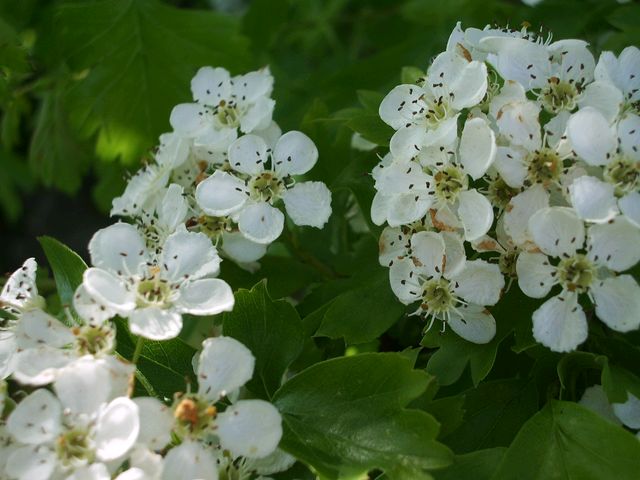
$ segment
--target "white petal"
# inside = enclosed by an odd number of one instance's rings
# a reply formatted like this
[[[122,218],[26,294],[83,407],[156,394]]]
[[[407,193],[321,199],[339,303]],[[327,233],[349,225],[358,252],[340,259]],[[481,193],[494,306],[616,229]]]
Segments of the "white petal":
[[[379,192],[376,192],[373,198],[370,212],[372,220],[374,224],[379,226],[385,223],[387,220],[388,215],[392,198],[392,196],[383,194]]]
[[[507,105],[514,103],[522,103],[527,101],[525,90],[520,83],[513,81],[505,81],[499,93],[493,97],[489,106],[489,113],[492,118],[497,119],[502,115],[501,110]]]
[[[423,89],[415,85],[404,84],[396,86],[392,91],[388,93],[382,101],[379,107],[379,114],[382,120],[394,129],[397,130],[403,127],[409,123],[412,123],[415,111],[420,109],[424,104],[420,98],[424,93]],[[412,103],[415,99],[416,103]]]
[[[214,402],[238,389],[252,378],[255,362],[255,358],[249,349],[238,341],[230,337],[224,337],[209,338],[203,342],[203,349],[200,355],[197,369],[199,386],[199,394]]]
[[[577,84],[582,85],[593,80],[593,73],[595,66],[595,60],[588,48],[588,43],[582,40],[571,39],[557,41],[548,46],[548,51],[553,57],[554,62],[560,63],[557,67],[557,73],[561,80],[574,82]]]
[[[474,189],[461,192],[459,198],[458,215],[463,225],[465,233],[465,240],[472,241],[487,233],[493,222],[494,217],[492,205],[486,197]]]
[[[485,96],[487,88],[487,69],[484,62],[473,61],[467,63],[460,73],[454,79],[449,79],[452,83],[450,88],[454,96],[452,99],[452,106],[457,110],[468,108],[478,104]]]
[[[621,423],[614,413],[612,406],[609,402],[608,398],[601,385],[594,385],[585,389],[585,391],[580,399],[578,403],[581,405],[598,414],[602,417],[618,425],[621,425]]]
[[[614,186],[591,176],[585,175],[574,180],[569,187],[571,202],[577,213],[580,218],[587,221],[599,223],[606,222],[616,216],[618,210],[614,193]]]
[[[422,293],[422,289],[419,283],[418,276],[415,272],[416,268],[413,260],[408,257],[404,257],[393,262],[389,269],[389,276],[391,289],[396,296],[403,304],[408,305],[421,298]]]
[[[475,179],[482,177],[494,160],[496,155],[496,150],[495,135],[485,120],[479,117],[475,117],[466,121],[462,134],[460,143],[459,160],[463,167],[465,172]]]
[[[105,464],[101,463],[92,463],[94,464],[81,466],[81,467],[74,470],[72,474],[64,480],[110,480],[111,476]]]
[[[416,272],[428,277],[438,277],[442,276],[445,266],[445,243],[441,234],[429,231],[423,231],[412,235],[410,242],[413,261],[416,266]]]
[[[255,134],[259,131],[268,127],[271,122],[275,105],[275,101],[269,98],[262,97],[255,101],[240,118],[240,130],[244,133],[251,133]]]
[[[503,107],[497,120],[500,135],[506,137],[511,144],[516,146],[520,146],[529,151],[533,151],[539,148],[542,142],[540,123],[538,119],[540,111],[539,107],[532,101],[508,104]]]
[[[73,307],[81,318],[91,325],[99,325],[108,319],[114,316],[118,313],[115,309],[109,308],[105,305],[100,303],[88,293],[85,287],[81,284],[76,291],[73,298]]]
[[[0,380],[1,380],[9,376],[14,371],[17,349],[14,332],[6,330],[0,330]]]
[[[175,132],[184,137],[192,138],[202,134],[212,127],[212,120],[210,112],[206,108],[201,105],[193,103],[183,103],[175,106],[172,110],[170,116],[170,123]]]
[[[226,311],[232,311],[234,304],[234,298],[233,293],[230,287],[225,281],[215,278],[209,278],[205,279],[200,279],[186,284],[179,289],[180,296],[174,305],[182,313],[189,313],[195,315],[214,315]]]
[[[640,87],[640,79],[638,76],[638,71],[640,71],[640,50],[635,46],[630,46],[623,49],[618,58],[618,79],[622,86],[622,89],[627,95],[628,100],[632,101],[636,101],[640,99],[640,94],[637,92]]]
[[[8,432],[12,434],[19,442],[29,444],[41,444],[52,440],[61,432],[62,407],[57,398],[47,390],[43,389],[38,389],[22,400],[8,417],[6,427]]]
[[[480,40],[480,47],[485,50],[496,54],[494,66],[500,75],[506,80],[514,80],[528,89],[544,87],[550,68],[548,54],[544,45],[517,38],[504,36],[500,37],[493,37],[486,37]]]
[[[454,232],[440,232],[445,243],[445,249],[446,259],[444,276],[450,278],[458,274],[465,265],[466,261],[466,255],[462,237]]]
[[[182,328],[182,318],[180,314],[173,311],[164,310],[156,307],[149,307],[147,308],[137,309],[129,315],[129,326],[132,333],[139,336],[153,340],[166,340],[177,337]]]
[[[162,250],[161,262],[164,270],[163,277],[174,282],[179,282],[186,278],[195,279],[208,275],[217,275],[220,267],[220,259],[215,248],[208,237],[202,233],[182,231],[176,231],[168,237]]]
[[[633,114],[628,114],[618,123],[618,134],[620,141],[620,145],[623,153],[637,162],[640,161],[640,116]]]
[[[563,291],[560,295],[553,297],[547,301],[533,313],[533,335],[536,340],[556,352],[566,352],[574,350],[587,339],[588,331],[586,317],[582,308],[577,302],[577,294],[572,294]]]
[[[327,222],[331,213],[331,193],[324,183],[320,182],[303,182],[297,184],[292,188],[287,190],[282,196],[287,214],[296,225],[305,226],[312,226],[318,228],[322,228]]]
[[[619,216],[607,223],[592,225],[588,231],[588,243],[590,247],[589,256],[594,262],[601,265],[605,265],[615,271],[624,271],[634,266],[640,259],[640,229],[624,217]]]
[[[55,451],[46,445],[40,445],[38,446],[26,446],[15,449],[9,456],[7,460],[6,473],[12,478],[22,480],[49,479],[57,466],[58,460]]]
[[[248,196],[247,189],[243,181],[228,173],[217,169],[212,175],[197,185],[195,196],[196,200],[201,209],[209,215],[216,216],[224,216],[235,212],[241,209],[247,200]]]
[[[117,223],[103,229],[99,230],[94,234],[89,243],[89,251],[93,266],[119,273],[121,275],[127,272],[135,273],[141,264],[145,263],[148,259],[148,253],[143,239],[134,226],[126,223]]]
[[[218,480],[218,471],[215,458],[210,448],[207,448],[199,442],[190,440],[186,440],[178,446],[171,449],[167,454],[165,458],[162,476],[162,480],[190,479],[191,480]]]
[[[504,219],[504,227],[505,231],[516,245],[522,246],[532,239],[529,229],[529,218],[539,210],[549,206],[549,194],[542,185],[537,184],[532,187],[518,194],[511,199],[505,210]]]
[[[189,154],[191,142],[188,140],[173,132],[160,135],[159,140],[160,144],[155,155],[155,159],[157,164],[168,169],[173,169],[179,167],[186,161]]]
[[[83,275],[83,286],[88,294],[92,297],[99,303],[121,314],[125,315],[135,308],[135,294],[127,289],[124,282],[119,278],[108,271],[100,268],[88,268]]]
[[[483,307],[474,305],[462,306],[459,310],[462,316],[458,316],[456,313],[452,313],[447,323],[455,333],[466,340],[476,344],[485,344],[489,342],[494,338],[496,331],[496,325],[495,320],[491,313]]]
[[[578,217],[573,209],[566,207],[549,207],[538,211],[532,215],[529,221],[529,229],[535,242],[544,253],[553,257],[560,257],[564,255],[573,255],[577,249],[582,248],[585,237],[583,221]]]
[[[110,372],[104,361],[96,359],[92,356],[88,355],[78,359],[59,370],[54,385],[55,391],[63,406],[75,413],[92,414],[98,410],[99,406],[109,400],[111,389],[111,383]]]
[[[522,187],[527,175],[526,153],[519,149],[501,146],[497,148],[496,158],[493,165],[507,185],[513,188],[518,188]]]
[[[525,295],[534,298],[542,298],[546,296],[556,282],[554,276],[556,269],[550,264],[546,255],[539,253],[522,252],[518,257],[516,263],[516,270],[518,277],[518,283],[520,288]]]
[[[192,140],[192,154],[199,160],[204,160],[214,165],[219,165],[224,163],[228,156],[228,150],[232,143],[238,138],[237,129],[233,128],[224,128],[213,128],[206,130],[203,134],[199,135]]]
[[[130,399],[126,397],[121,397],[113,400],[101,412],[98,418],[94,433],[95,449],[98,458],[103,461],[111,461],[123,456],[132,448],[138,437],[139,427],[138,406]]]
[[[221,100],[229,99],[231,94],[231,80],[229,72],[223,68],[201,67],[191,81],[191,90],[193,95],[193,99],[197,102],[207,105],[217,106]]]
[[[611,83],[604,81],[595,81],[587,86],[578,99],[579,108],[592,107],[600,111],[609,123],[613,123],[620,111],[623,101],[623,97],[622,92]]]
[[[169,178],[170,169],[154,164],[150,164],[138,171],[128,182],[124,192],[121,196],[113,199],[112,204],[111,215],[131,216],[140,214],[143,210],[149,210],[153,208],[158,196],[163,190]]]
[[[495,305],[500,298],[502,290],[505,284],[504,279],[498,265],[481,260],[475,260],[471,261],[467,261],[463,269],[451,279],[454,286],[452,290],[456,295],[461,297],[467,302],[482,306],[487,305]]]
[[[45,346],[41,346],[37,348],[31,348],[18,352],[15,358],[15,369],[13,373],[13,378],[19,382],[24,384],[42,386],[54,381],[59,370],[73,361],[75,357],[71,351],[58,349]]]
[[[278,141],[275,146],[273,158],[275,169],[280,176],[304,174],[310,170],[315,164],[318,158],[318,151],[313,141],[306,135],[298,131],[291,131],[284,134]]]
[[[572,115],[567,124],[567,134],[576,153],[591,165],[604,165],[608,163],[611,156],[615,151],[617,147],[617,137],[613,128],[602,114],[597,110],[591,107],[586,107]]]
[[[246,74],[237,76],[233,78],[233,86],[236,97],[245,102],[251,102],[261,97],[267,97],[271,94],[273,87],[274,79],[268,66],[259,70],[253,71]]]
[[[387,222],[393,227],[410,224],[423,218],[426,214],[432,205],[433,201],[431,196],[424,194],[420,195],[408,194],[392,195],[388,207],[388,211]]]
[[[426,143],[427,133],[422,125],[398,129],[391,138],[389,147],[392,155],[395,161],[404,162],[409,160],[418,155]]]
[[[276,408],[270,403],[260,400],[241,400],[228,408],[217,417],[217,423],[221,446],[231,452],[234,457],[241,456],[252,458],[262,458],[274,452],[282,436],[282,419]]]
[[[187,215],[189,206],[187,201],[184,196],[184,190],[182,186],[175,184],[171,184],[168,188],[164,196],[158,209],[158,219],[160,223],[171,231],[175,230],[180,224],[184,222]]]
[[[628,398],[626,402],[622,403],[614,403],[612,406],[615,414],[627,427],[635,430],[640,429],[640,399],[628,392]]]
[[[171,440],[171,432],[174,422],[174,418],[170,408],[157,399],[152,397],[138,397],[133,400],[138,408],[139,422],[140,428],[137,443],[142,444],[152,450],[160,450],[166,446]]]
[[[391,262],[406,255],[410,245],[411,235],[405,234],[401,228],[385,227],[381,234],[378,244],[379,246],[379,264],[388,268]]]
[[[15,330],[17,344],[21,349],[36,347],[42,345],[59,348],[72,343],[75,341],[75,337],[69,328],[64,325],[56,318],[39,309],[35,309],[23,313]]]
[[[640,228],[640,192],[635,191],[628,194],[623,197],[618,201],[618,205],[621,211],[629,221],[633,223],[636,227]]]
[[[222,249],[225,254],[234,261],[242,263],[254,262],[265,256],[267,249],[267,245],[257,243],[247,239],[240,232],[223,232],[222,237],[223,241],[222,245]]]
[[[235,170],[244,174],[251,175],[255,175],[259,174],[265,170],[265,165],[268,159],[268,147],[265,141],[261,137],[254,135],[244,135],[233,142],[229,148],[228,156],[231,167]]]
[[[408,194],[414,192],[418,194],[424,193],[432,190],[433,178],[429,175],[422,171],[422,167],[416,161],[411,161],[404,163],[394,162],[380,170],[375,183],[375,189],[386,194]]]
[[[272,242],[278,238],[282,232],[284,225],[284,215],[279,210],[264,202],[260,202],[246,207],[241,211],[238,221],[238,226],[241,233],[247,238],[255,242],[264,244]]]
[[[625,332],[637,329],[640,325],[640,287],[631,275],[622,275],[615,277],[610,277],[592,286],[591,290],[596,306],[596,315],[608,326],[616,331]]]

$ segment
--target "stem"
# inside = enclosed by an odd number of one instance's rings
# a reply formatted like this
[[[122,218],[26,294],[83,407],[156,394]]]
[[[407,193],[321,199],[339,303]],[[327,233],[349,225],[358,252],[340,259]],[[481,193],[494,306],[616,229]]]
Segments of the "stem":
[[[133,394],[135,386],[135,382],[138,371],[137,364],[143,347],[144,339],[142,336],[139,336],[137,340],[136,346],[131,361],[132,364],[136,365],[136,369],[134,373],[130,376],[127,394],[130,398]]]

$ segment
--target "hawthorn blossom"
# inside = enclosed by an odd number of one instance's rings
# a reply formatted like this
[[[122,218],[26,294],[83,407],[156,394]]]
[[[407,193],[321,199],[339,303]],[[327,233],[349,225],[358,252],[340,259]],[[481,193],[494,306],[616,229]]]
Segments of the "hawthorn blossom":
[[[215,248],[204,234],[191,232],[180,229],[169,235],[161,249],[152,256],[148,251],[144,241],[134,226],[123,223],[117,223],[97,232],[90,241],[89,250],[94,267],[87,269],[83,275],[83,282],[76,296],[85,294],[103,308],[106,316],[119,315],[129,319],[129,326],[132,333],[156,340],[168,339],[177,336],[182,327],[182,312],[197,315],[211,315],[232,309],[234,302],[233,293],[226,282],[212,277],[218,273],[220,261]]]
[[[586,294],[595,306],[595,313],[609,328],[624,332],[640,327],[640,287],[630,274],[615,275],[634,266],[640,259],[640,253],[637,248],[640,238],[640,230],[622,217],[617,217],[609,223],[591,225],[586,232],[582,220],[569,207],[548,207],[538,211],[529,219],[529,228],[541,252],[522,252],[518,258],[516,267],[520,289],[531,298],[545,298],[555,285],[560,285],[562,291],[542,304],[533,314],[533,332],[535,339],[556,352],[571,351],[587,339],[587,317],[578,301],[579,294]]]
[[[291,131],[281,136],[272,150],[261,137],[254,135],[245,135],[234,142],[229,148],[229,161],[232,172],[217,170],[209,177],[198,185],[196,192],[196,202],[206,214],[215,217],[232,216],[241,234],[250,241],[262,244],[270,243],[279,237],[284,227],[284,214],[273,205],[281,199],[288,215],[296,225],[306,225],[321,228],[328,220],[331,210],[331,194],[323,182],[306,182],[296,183],[293,176],[307,173],[317,161],[318,152],[313,142],[301,132]]]

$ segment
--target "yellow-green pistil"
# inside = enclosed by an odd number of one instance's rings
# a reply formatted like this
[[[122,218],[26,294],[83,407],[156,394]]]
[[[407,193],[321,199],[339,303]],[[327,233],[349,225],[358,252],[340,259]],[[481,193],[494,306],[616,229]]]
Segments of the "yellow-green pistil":
[[[428,280],[423,286],[422,302],[421,307],[424,310],[437,315],[447,313],[455,303],[455,299],[450,290],[449,282],[443,278]]]
[[[460,193],[468,188],[468,180],[466,174],[461,171],[461,169],[454,165],[450,165],[436,172],[434,176],[435,182],[435,193],[437,198],[441,201],[447,203],[452,203],[456,201]]]
[[[271,171],[265,171],[250,180],[249,185],[250,196],[257,201],[273,202],[279,198],[281,193],[285,188],[285,184],[283,180],[279,179],[275,172]]]
[[[530,185],[540,183],[547,187],[552,182],[557,181],[560,177],[563,166],[562,161],[559,156],[554,150],[547,148],[542,148],[531,153],[528,160],[529,165],[527,175],[527,184]]]
[[[577,254],[569,258],[564,259],[557,265],[558,278],[561,285],[568,291],[580,293],[585,293],[596,278],[596,271],[591,261],[581,254]]]
[[[556,78],[551,78],[547,86],[541,90],[539,97],[544,108],[551,113],[557,113],[562,110],[571,111],[575,109],[577,105],[577,98],[579,93],[578,89],[573,82],[561,81]]]
[[[636,191],[640,188],[640,163],[632,159],[625,156],[619,156],[605,166],[604,173],[605,180],[615,186],[615,192],[617,196],[623,196],[629,193]]]

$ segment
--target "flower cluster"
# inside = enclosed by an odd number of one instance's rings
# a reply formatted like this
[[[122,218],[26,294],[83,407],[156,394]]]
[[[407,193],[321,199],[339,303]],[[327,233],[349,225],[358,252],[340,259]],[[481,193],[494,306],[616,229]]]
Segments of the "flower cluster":
[[[123,195],[113,201],[112,214],[127,218],[131,223],[120,221],[96,232],[88,245],[92,266],[85,270],[70,305],[63,305],[67,323],[49,314],[36,286],[36,260],[30,259],[6,281],[0,296],[0,477],[14,479],[121,480],[253,478],[289,469],[294,459],[277,448],[282,434],[282,419],[276,408],[266,401],[241,398],[241,387],[253,377],[255,358],[239,341],[223,336],[206,339],[193,363],[198,382],[197,392],[177,392],[173,398],[133,397],[136,368],[144,339],[160,341],[176,338],[182,329],[183,315],[209,316],[233,309],[235,297],[229,285],[218,277],[222,255],[252,269],[284,228],[284,215],[279,208],[281,203],[293,224],[323,227],[331,213],[331,195],[324,183],[295,180],[313,167],[319,156],[313,141],[299,131],[282,134],[271,118],[275,103],[270,97],[273,81],[268,69],[233,77],[224,69],[204,67],[192,79],[193,103],[175,106],[170,116],[173,132],[162,135],[153,160],[131,178]],[[130,363],[116,353],[116,317],[127,319],[129,331],[139,339]],[[17,405],[7,395],[7,386],[18,386]]]
[[[491,28],[462,30],[459,23],[450,36],[446,51],[437,55],[422,78],[411,84],[398,85],[386,95],[379,108],[380,118],[395,130],[388,152],[373,171],[376,192],[370,213],[375,224],[386,225],[380,239],[380,263],[388,267],[392,289],[402,303],[419,305],[415,313],[427,319],[429,328],[437,319],[471,342],[486,343],[495,336],[496,322],[487,308],[501,300],[506,280],[516,282],[528,297],[546,299],[533,314],[534,338],[554,351],[571,351],[588,338],[587,318],[593,314],[614,330],[625,332],[640,327],[640,287],[628,272],[640,258],[640,49],[628,46],[618,57],[607,51],[596,61],[584,40],[555,40],[528,31]]]

